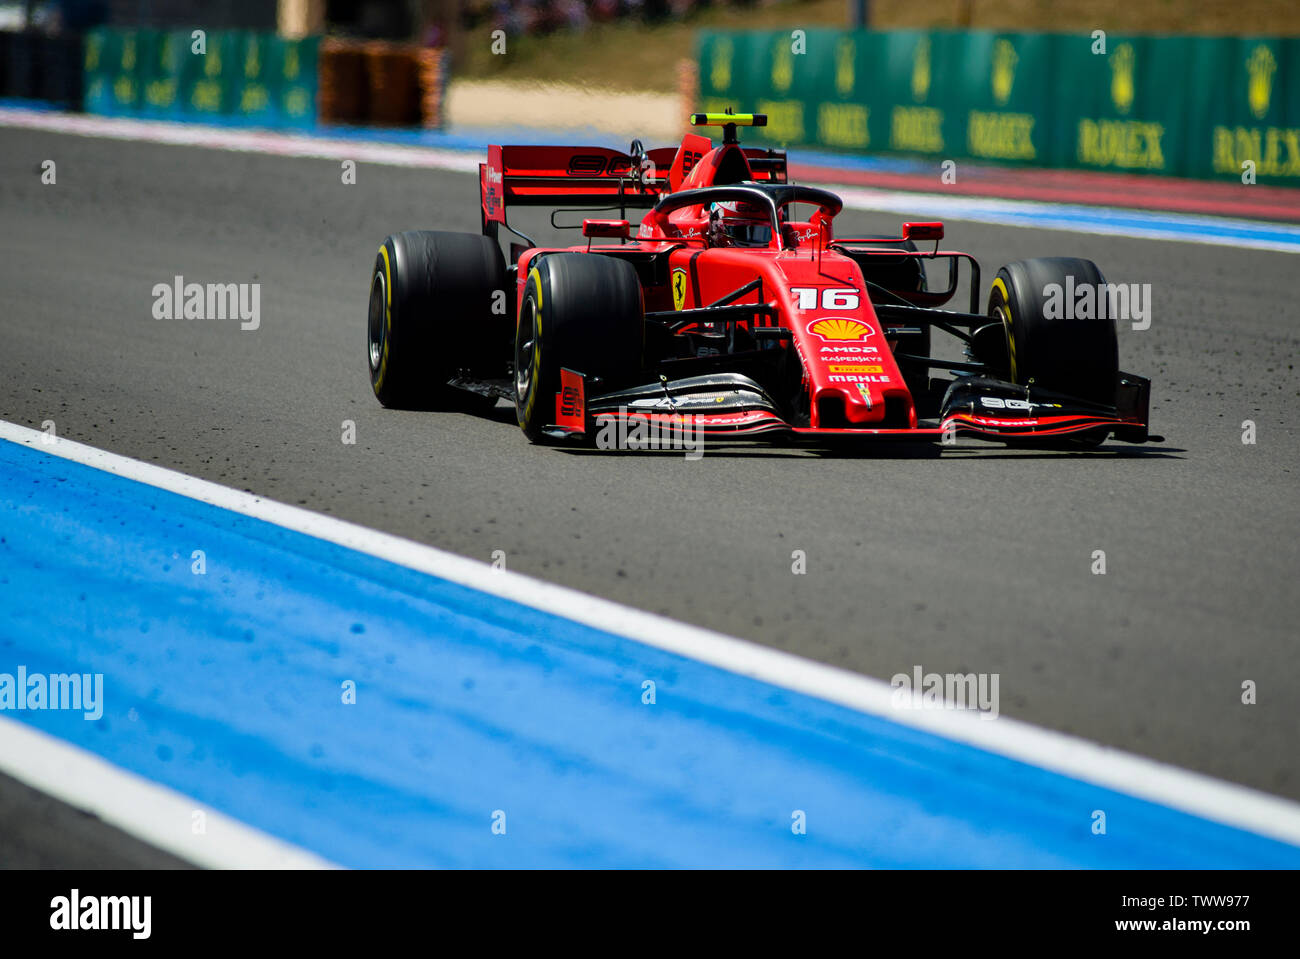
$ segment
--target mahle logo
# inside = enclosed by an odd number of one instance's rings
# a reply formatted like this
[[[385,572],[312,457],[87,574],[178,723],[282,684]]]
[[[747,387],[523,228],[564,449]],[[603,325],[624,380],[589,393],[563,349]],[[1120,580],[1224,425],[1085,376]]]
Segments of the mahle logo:
[[[1014,46],[1008,39],[998,39],[995,43],[993,52],[992,87],[993,96],[997,105],[1004,106],[1009,100],[1014,83],[1015,73],[1019,58]]]
[[[1246,62],[1246,66],[1249,77],[1248,86],[1248,103],[1252,113],[1257,118],[1262,119],[1268,113],[1271,97],[1272,78],[1277,67],[1277,62],[1271,50],[1266,46],[1261,44],[1255,48]]]
[[[731,41],[725,38],[719,40],[714,44],[710,76],[711,84],[715,92],[722,92],[727,90],[731,81],[731,65],[733,50]]]
[[[911,84],[912,95],[916,101],[921,102],[927,98],[931,80],[930,55],[930,38],[926,36],[920,39],[915,50]]]
[[[1131,108],[1135,93],[1134,73],[1135,55],[1133,46],[1128,42],[1119,45],[1109,59],[1112,74],[1111,85],[1111,96],[1116,109],[1120,114],[1127,114]]]

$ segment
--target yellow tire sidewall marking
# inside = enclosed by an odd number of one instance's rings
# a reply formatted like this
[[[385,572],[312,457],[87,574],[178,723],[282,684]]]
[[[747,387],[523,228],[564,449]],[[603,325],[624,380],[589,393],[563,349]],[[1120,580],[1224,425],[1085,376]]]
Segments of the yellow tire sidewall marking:
[[[1000,291],[1004,306],[1001,312],[1008,342],[1011,382],[1017,382],[1017,371],[1014,332],[1012,328],[1012,313],[1010,305],[1011,301],[1007,287],[1001,276],[997,276],[992,283],[992,289]]]
[[[523,413],[523,424],[531,423],[538,393],[540,389],[542,339],[541,330],[542,325],[543,289],[539,271],[535,266],[529,272],[528,285],[534,287],[536,308],[533,312],[533,335],[534,343],[529,393],[525,401]]]
[[[391,295],[392,291],[390,258],[389,258],[386,244],[379,249],[384,264],[385,284],[385,333],[379,368],[375,383],[375,389],[378,390],[382,388],[386,372],[391,336]]]

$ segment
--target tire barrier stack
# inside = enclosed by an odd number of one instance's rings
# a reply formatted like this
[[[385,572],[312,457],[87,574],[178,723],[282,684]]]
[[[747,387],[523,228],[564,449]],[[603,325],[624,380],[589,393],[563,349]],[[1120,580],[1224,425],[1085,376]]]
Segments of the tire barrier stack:
[[[422,126],[434,128],[441,126],[445,83],[444,50],[394,42],[329,39],[322,42],[320,54],[320,119],[323,124],[342,123],[375,126]]]
[[[0,98],[43,101],[63,109],[78,110],[82,104],[82,61],[83,39],[80,34],[49,35],[36,31],[0,31]]]

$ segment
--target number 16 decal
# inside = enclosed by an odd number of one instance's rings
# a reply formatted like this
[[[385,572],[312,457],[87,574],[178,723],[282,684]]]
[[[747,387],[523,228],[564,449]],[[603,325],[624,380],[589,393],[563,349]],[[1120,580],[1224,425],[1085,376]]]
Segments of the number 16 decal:
[[[825,288],[820,290],[821,308],[827,310],[856,310],[860,303],[860,294],[854,288]],[[817,309],[819,289],[809,287],[795,287],[790,290],[797,298],[797,308],[802,311]]]

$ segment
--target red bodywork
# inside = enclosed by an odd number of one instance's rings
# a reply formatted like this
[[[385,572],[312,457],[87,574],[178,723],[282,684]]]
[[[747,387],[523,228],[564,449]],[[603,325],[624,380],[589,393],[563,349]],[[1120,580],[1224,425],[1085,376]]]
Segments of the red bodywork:
[[[799,424],[758,410],[696,417],[707,431],[748,434],[780,430],[796,434],[905,435],[936,438],[953,429],[984,435],[1068,433],[1120,423],[1145,427],[1137,415],[1114,417],[985,417],[959,413],[918,428],[918,409],[893,352],[899,340],[877,314],[856,256],[900,257],[899,246],[872,249],[873,239],[835,240],[834,209],[813,207],[805,220],[786,219],[766,248],[711,246],[707,240],[708,210],[698,204],[663,214],[651,208],[638,223],[632,221],[630,238],[594,245],[591,238],[619,238],[623,228],[619,220],[588,220],[585,243],[566,248],[517,248],[516,303],[522,303],[530,266],[537,257],[562,250],[617,256],[656,254],[667,258],[666,282],[643,286],[646,313],[707,307],[755,280],[758,286],[730,304],[763,304],[775,309],[771,322],[792,332],[782,348],[798,351],[807,399],[807,421]],[[606,148],[546,146],[491,146],[480,171],[484,232],[505,224],[507,208],[523,205],[566,207],[626,205],[643,208],[680,191],[738,183],[785,184],[785,153],[750,148],[689,133],[679,147],[650,150],[638,158]],[[952,297],[917,291],[908,301],[924,307],[937,307]],[[919,240],[942,238],[942,224],[909,224]],[[925,256],[971,259],[964,253],[937,250]]]

